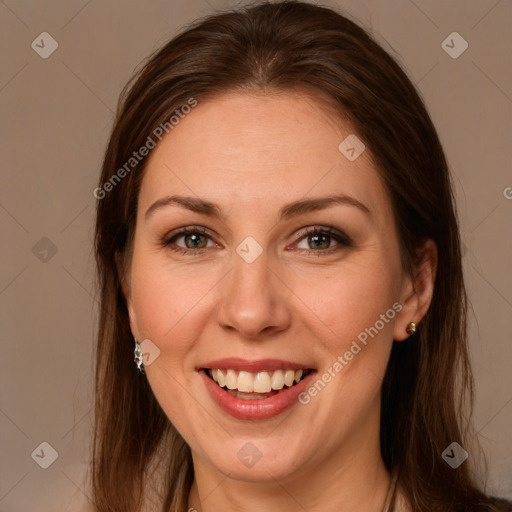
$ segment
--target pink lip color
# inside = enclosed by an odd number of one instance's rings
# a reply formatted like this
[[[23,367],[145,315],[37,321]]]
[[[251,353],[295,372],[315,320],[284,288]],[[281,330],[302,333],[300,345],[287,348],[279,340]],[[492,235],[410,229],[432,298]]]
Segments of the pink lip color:
[[[275,395],[266,399],[252,400],[246,400],[234,397],[227,392],[211,379],[203,369],[199,373],[212,397],[219,407],[227,413],[236,418],[242,420],[262,420],[274,417],[281,413],[298,401],[298,395],[308,387],[312,377],[317,373],[313,371],[297,384],[289,388],[284,388]],[[233,366],[227,366],[234,369]],[[267,365],[266,369],[270,369]]]

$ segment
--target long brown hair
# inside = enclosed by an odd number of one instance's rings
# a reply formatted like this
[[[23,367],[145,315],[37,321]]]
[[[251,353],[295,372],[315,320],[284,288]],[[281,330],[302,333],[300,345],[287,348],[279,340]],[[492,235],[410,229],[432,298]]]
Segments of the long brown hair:
[[[136,216],[138,194],[147,158],[126,166],[134,152],[146,144],[150,135],[184,105],[233,90],[285,90],[295,88],[312,88],[331,100],[333,111],[349,121],[366,146],[387,187],[393,208],[404,270],[410,272],[424,240],[434,239],[440,253],[432,303],[412,340],[394,345],[382,389],[381,450],[387,469],[400,468],[400,483],[414,511],[496,511],[491,499],[477,488],[467,462],[453,470],[440,455],[454,441],[465,447],[473,394],[466,335],[467,302],[463,279],[459,233],[451,181],[443,149],[421,97],[397,63],[358,25],[333,10],[302,2],[286,1],[274,3],[262,3],[200,19],[153,54],[122,92],[99,183],[95,243],[101,304],[97,342],[95,427],[92,458],[92,494],[96,512],[140,511],[146,492],[145,483],[152,479],[151,466],[163,470],[160,511],[184,512],[194,473],[189,448],[170,422],[155,398],[145,377],[137,375],[133,359],[133,342],[115,256],[119,256],[122,269],[129,266]]]

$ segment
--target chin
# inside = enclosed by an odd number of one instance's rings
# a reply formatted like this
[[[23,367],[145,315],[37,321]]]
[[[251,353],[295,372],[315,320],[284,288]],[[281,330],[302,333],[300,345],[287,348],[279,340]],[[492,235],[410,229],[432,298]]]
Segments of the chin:
[[[219,447],[214,453],[206,453],[205,457],[216,470],[234,480],[257,483],[273,482],[285,479],[294,474],[298,468],[303,467],[307,456],[303,454],[294,453],[292,447],[286,449],[281,439],[263,439],[253,440],[230,439],[223,447]]]

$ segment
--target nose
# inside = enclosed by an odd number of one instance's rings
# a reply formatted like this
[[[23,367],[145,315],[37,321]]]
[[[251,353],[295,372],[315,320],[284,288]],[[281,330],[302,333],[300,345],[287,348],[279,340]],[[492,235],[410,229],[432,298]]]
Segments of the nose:
[[[287,298],[290,294],[289,290],[277,276],[277,272],[269,267],[265,253],[262,253],[256,260],[249,263],[236,254],[234,258],[234,267],[223,284],[222,297],[217,314],[217,320],[222,329],[234,331],[244,338],[255,340],[259,340],[285,330],[289,327],[291,319]]]

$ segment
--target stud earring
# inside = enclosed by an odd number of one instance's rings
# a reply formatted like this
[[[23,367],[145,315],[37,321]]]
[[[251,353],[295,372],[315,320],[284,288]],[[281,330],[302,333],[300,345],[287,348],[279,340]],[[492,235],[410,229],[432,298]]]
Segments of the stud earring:
[[[416,331],[416,325],[414,322],[410,322],[407,327],[406,330],[408,334],[412,336]]]
[[[139,374],[144,374],[143,360],[142,355],[142,350],[141,346],[135,338],[134,340],[135,344],[134,351],[134,361],[137,367],[137,370]]]

